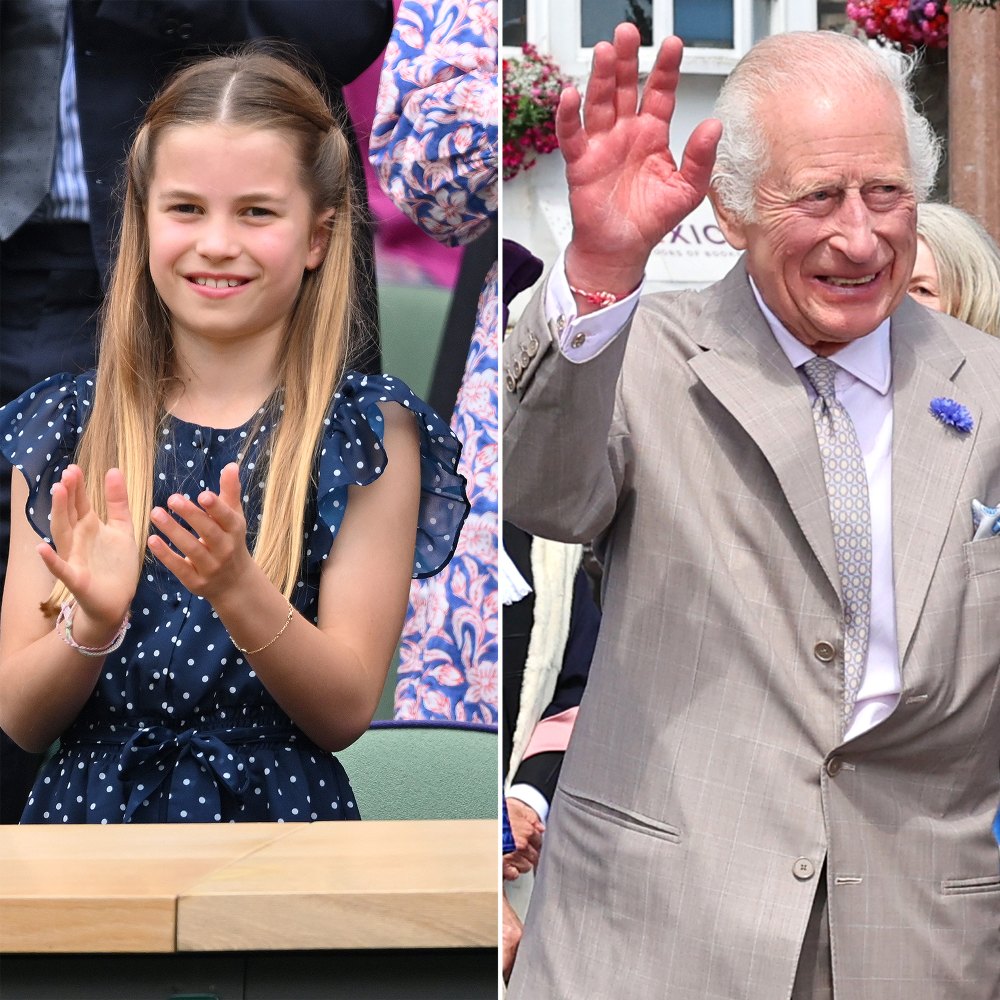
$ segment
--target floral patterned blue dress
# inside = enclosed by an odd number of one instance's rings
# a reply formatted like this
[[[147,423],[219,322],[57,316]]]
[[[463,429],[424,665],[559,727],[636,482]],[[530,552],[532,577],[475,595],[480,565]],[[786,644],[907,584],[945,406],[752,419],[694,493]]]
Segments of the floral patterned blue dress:
[[[437,240],[450,244],[467,244],[485,230],[497,211],[498,159],[498,41],[496,0],[402,0],[385,58],[370,146],[371,160],[383,188],[415,223]],[[498,715],[498,307],[497,266],[487,275],[478,305],[476,323],[451,424],[463,445],[462,471],[468,480],[472,510],[454,558],[444,574],[413,584],[401,649],[395,704],[397,718],[471,721],[496,724]]]
[[[346,773],[335,757],[316,747],[276,704],[232,642],[209,602],[191,593],[155,559],[147,557],[132,606],[130,627],[120,648],[107,657],[94,692],[38,776],[22,818],[24,823],[305,821],[360,818]],[[350,484],[367,485],[379,477],[385,464],[381,402],[395,402],[412,411],[420,428],[421,496],[413,575],[420,578],[437,573],[450,559],[468,509],[462,477],[456,472],[461,447],[444,422],[397,379],[348,373],[332,401],[316,470],[317,487],[304,518],[305,564],[291,602],[307,619],[316,622],[320,573],[343,519]],[[51,487],[73,456],[93,398],[94,374],[52,376],[0,411],[0,448],[29,483],[28,517],[37,532],[47,541]],[[261,507],[253,470],[264,456],[280,405],[275,402],[239,428],[215,429],[165,417],[157,452],[153,503],[162,506],[174,491],[193,496],[205,488],[217,489],[221,468],[241,456],[250,547]]]

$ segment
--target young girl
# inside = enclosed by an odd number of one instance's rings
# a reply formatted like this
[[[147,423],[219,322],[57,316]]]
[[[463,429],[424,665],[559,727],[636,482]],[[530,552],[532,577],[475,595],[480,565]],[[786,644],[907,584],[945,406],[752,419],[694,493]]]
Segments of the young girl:
[[[374,714],[406,609],[409,577],[432,575],[449,560],[467,510],[456,442],[445,424],[398,381],[343,372],[352,301],[351,197],[346,142],[319,90],[285,58],[251,50],[200,62],[179,73],[151,104],[129,154],[121,241],[103,316],[100,370],[80,376],[54,375],[0,411],[0,447],[16,467],[11,553],[0,626],[0,724],[23,748],[39,751],[61,741],[35,783],[22,822],[301,821],[358,817],[347,776],[331,753],[358,738]]]

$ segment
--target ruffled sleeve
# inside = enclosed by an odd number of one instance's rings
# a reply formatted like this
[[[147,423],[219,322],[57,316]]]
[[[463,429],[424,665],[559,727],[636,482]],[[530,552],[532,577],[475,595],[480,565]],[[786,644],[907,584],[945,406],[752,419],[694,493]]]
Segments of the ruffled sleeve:
[[[399,379],[348,372],[332,402],[318,464],[317,521],[309,551],[324,560],[343,521],[349,485],[368,485],[380,476],[387,462],[384,447],[384,421],[378,404],[391,401],[413,412],[419,431],[421,487],[413,571],[414,578],[431,577],[447,564],[454,552],[460,530],[469,510],[464,477],[457,472],[461,445],[446,423]]]
[[[51,508],[51,488],[74,457],[79,438],[89,413],[94,391],[94,372],[78,376],[60,374],[49,377],[0,409],[0,451],[25,477],[30,491],[26,511],[31,526],[45,541],[50,542],[49,523]]]

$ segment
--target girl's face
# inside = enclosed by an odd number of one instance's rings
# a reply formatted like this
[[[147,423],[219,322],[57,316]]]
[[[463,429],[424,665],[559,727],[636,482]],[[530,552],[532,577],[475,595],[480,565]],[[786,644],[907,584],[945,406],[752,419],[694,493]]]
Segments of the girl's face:
[[[937,311],[944,311],[940,299],[940,285],[938,272],[935,260],[929,247],[923,239],[918,238],[916,258],[908,289],[910,296],[916,301]]]
[[[304,272],[320,266],[326,247],[324,223],[332,212],[318,217],[311,209],[309,196],[300,183],[297,157],[291,142],[279,131],[211,124],[171,128],[161,136],[156,151],[147,207],[150,275],[170,314],[173,336],[227,342],[280,338],[300,289]]]

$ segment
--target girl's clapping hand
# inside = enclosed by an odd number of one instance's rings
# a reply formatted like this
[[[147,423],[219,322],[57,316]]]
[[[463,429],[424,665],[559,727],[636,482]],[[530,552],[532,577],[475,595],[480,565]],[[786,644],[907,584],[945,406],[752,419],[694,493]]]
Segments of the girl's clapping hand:
[[[212,601],[214,597],[237,584],[241,577],[253,564],[246,542],[246,521],[243,513],[238,465],[230,462],[221,472],[219,494],[206,490],[197,497],[197,503],[177,493],[168,499],[169,513],[158,506],[151,511],[151,522],[174,547],[176,552],[160,537],[151,534],[148,544],[151,552],[191,592]],[[187,523],[186,529],[179,520]]]
[[[70,464],[52,489],[51,534],[55,548],[45,544],[38,545],[37,550],[48,570],[70,590],[79,608],[95,625],[114,630],[125,617],[135,591],[139,565],[139,556],[124,478],[120,470],[112,469],[106,473],[104,487],[108,519],[103,521],[91,505],[85,486],[83,473],[79,466]]]

